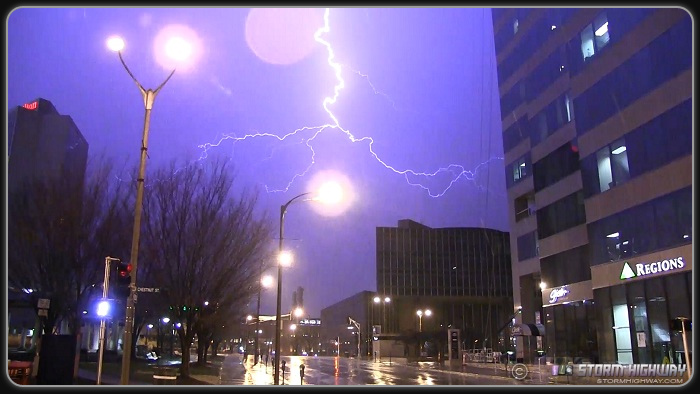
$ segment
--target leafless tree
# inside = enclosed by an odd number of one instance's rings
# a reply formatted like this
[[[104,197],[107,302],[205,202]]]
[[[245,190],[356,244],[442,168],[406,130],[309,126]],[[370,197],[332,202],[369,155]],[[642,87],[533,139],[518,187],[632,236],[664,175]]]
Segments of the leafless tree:
[[[8,197],[8,286],[33,292],[33,304],[39,298],[50,298],[50,308],[43,324],[45,333],[65,333],[80,335],[80,320],[92,294],[100,294],[104,267],[104,258],[127,250],[129,238],[128,226],[129,220],[128,209],[130,196],[124,184],[113,177],[113,167],[110,163],[89,161],[84,183],[65,178],[57,179],[33,179],[15,187]]]
[[[164,293],[170,306],[170,319],[181,324],[177,331],[182,350],[181,376],[189,376],[190,348],[196,332],[210,324],[215,324],[242,313],[242,307],[257,291],[259,285],[258,274],[260,261],[267,256],[271,247],[271,225],[265,214],[257,212],[257,195],[246,190],[234,189],[234,176],[227,161],[210,161],[179,168],[174,162],[167,168],[160,169],[150,179],[155,179],[144,195],[144,236],[142,241],[143,265],[150,265],[151,280],[168,290]],[[205,301],[212,306],[204,312]]]

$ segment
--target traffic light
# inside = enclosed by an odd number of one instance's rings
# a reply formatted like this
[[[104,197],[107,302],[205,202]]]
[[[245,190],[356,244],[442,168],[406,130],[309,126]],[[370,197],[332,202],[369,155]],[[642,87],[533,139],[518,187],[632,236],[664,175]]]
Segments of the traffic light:
[[[133,266],[129,263],[119,261],[116,265],[117,267],[116,283],[115,290],[114,294],[119,298],[125,298],[129,296],[129,287],[131,283],[131,278],[130,274]]]
[[[131,279],[130,274],[133,266],[129,263],[121,262],[117,262],[117,280],[118,284],[127,286],[130,285]]]

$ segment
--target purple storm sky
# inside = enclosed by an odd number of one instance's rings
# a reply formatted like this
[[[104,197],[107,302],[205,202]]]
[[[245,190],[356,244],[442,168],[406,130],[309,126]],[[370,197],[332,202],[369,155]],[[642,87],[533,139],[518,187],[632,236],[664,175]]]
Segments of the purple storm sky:
[[[144,87],[155,89],[169,73],[154,57],[154,42],[163,28],[174,25],[195,34],[197,60],[190,69],[178,69],[156,98],[150,128],[146,183],[152,170],[178,158],[190,162],[220,155],[233,159],[238,185],[259,189],[261,205],[275,225],[269,245],[276,249],[280,206],[298,194],[308,191],[314,177],[329,170],[343,174],[353,187],[354,201],[340,216],[321,216],[309,202],[290,205],[285,221],[285,245],[295,253],[295,263],[283,276],[283,313],[291,307],[291,292],[303,286],[305,308],[311,317],[318,317],[322,308],[363,290],[376,290],[375,227],[396,226],[399,219],[412,219],[433,227],[485,227],[508,230],[499,102],[490,8],[330,8],[325,26],[324,9],[251,10],[246,8],[19,8],[8,14],[7,107],[21,105],[39,97],[50,100],[60,113],[71,116],[89,143],[89,156],[113,157],[125,178],[137,165],[144,115],[143,98],[115,55],[104,44],[109,36],[117,33],[125,38],[124,60]],[[275,290],[264,291],[262,314],[274,314]],[[414,173],[437,173],[432,178]]]

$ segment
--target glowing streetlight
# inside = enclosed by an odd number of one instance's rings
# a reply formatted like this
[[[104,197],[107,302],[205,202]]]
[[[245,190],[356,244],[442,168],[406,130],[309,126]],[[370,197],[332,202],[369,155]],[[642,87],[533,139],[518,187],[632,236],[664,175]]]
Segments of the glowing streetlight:
[[[419,332],[422,332],[422,319],[423,315],[427,316],[427,317],[431,316],[432,312],[430,309],[428,309],[424,311],[422,310],[417,310],[416,314],[418,315],[419,319]]]
[[[145,169],[151,112],[156,96],[174,73],[174,68],[164,81],[154,90],[144,88],[135,77],[126,64],[122,56],[122,51],[125,46],[124,40],[117,36],[112,36],[107,39],[107,47],[111,50],[117,52],[120,61],[127,72],[137,86],[143,98],[145,109],[145,116],[141,143],[140,162],[137,183],[137,193],[136,197],[130,261],[132,268],[131,273],[130,292],[127,298],[124,329],[124,341],[122,361],[121,380],[121,385],[128,385],[129,379],[130,362],[133,343],[132,335],[134,323],[136,296],[136,287],[138,255],[141,221],[142,204],[145,176]],[[191,54],[191,49],[188,53],[185,49],[192,48],[185,43],[177,40],[166,46],[167,55],[173,58],[177,61],[181,61]]]
[[[280,344],[281,334],[281,305],[282,283],[282,268],[285,261],[291,263],[290,255],[285,254],[283,249],[284,231],[284,220],[286,212],[289,206],[296,201],[318,201],[328,205],[338,203],[342,198],[343,194],[340,185],[331,181],[323,183],[315,193],[309,192],[303,193],[296,196],[281,206],[280,211],[280,227],[278,257],[277,297],[276,314],[275,347],[274,372],[274,384],[279,385]],[[299,200],[303,197],[308,197],[301,200]]]
[[[260,312],[261,294],[262,288],[268,288],[272,286],[274,280],[271,275],[266,275],[261,278],[260,287],[258,292],[257,307],[257,315],[255,335],[255,347],[254,354],[255,358],[254,365],[257,365],[259,357],[259,334],[263,331],[259,329],[260,319]],[[263,265],[262,262],[260,268],[262,272]]]
[[[296,318],[300,318],[302,317],[304,312],[302,308],[298,307],[294,310],[294,315]]]
[[[261,280],[262,287],[266,288],[270,288],[273,284],[274,282],[274,278],[270,275],[265,275]]]
[[[386,304],[391,302],[391,298],[387,296],[386,295],[383,299],[379,296],[375,296],[373,299],[374,303],[377,304],[382,303],[382,332],[384,332],[386,323]]]
[[[281,251],[278,257],[279,266],[288,267],[292,264],[294,259],[292,253],[288,251]]]

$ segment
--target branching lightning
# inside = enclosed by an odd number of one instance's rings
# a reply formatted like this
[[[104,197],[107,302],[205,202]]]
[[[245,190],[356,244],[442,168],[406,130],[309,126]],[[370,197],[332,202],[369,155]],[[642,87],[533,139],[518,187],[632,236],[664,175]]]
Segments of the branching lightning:
[[[215,143],[207,143],[197,146],[203,150],[199,160],[205,159],[210,149],[220,146],[225,141],[230,140],[234,143],[254,138],[272,138],[282,141],[293,136],[301,136],[305,133],[311,134],[305,140],[305,144],[311,152],[309,165],[302,171],[296,173],[283,189],[271,189],[265,184],[266,192],[286,192],[298,177],[302,177],[310,170],[315,163],[315,152],[312,143],[319,134],[328,129],[338,130],[346,135],[350,142],[355,143],[366,142],[369,152],[377,162],[397,174],[403,175],[408,184],[425,190],[429,196],[435,198],[443,196],[455,183],[461,179],[473,182],[480,190],[484,188],[476,183],[478,171],[495,160],[503,160],[503,157],[495,157],[481,163],[472,170],[467,170],[464,166],[457,164],[451,164],[446,167],[442,167],[432,172],[420,172],[409,169],[398,169],[382,160],[373,149],[374,140],[370,137],[357,138],[348,130],[343,128],[330,107],[337,102],[340,92],[345,86],[345,81],[342,76],[342,65],[335,61],[335,54],[330,43],[321,37],[330,32],[329,17],[330,9],[326,8],[324,14],[324,25],[315,32],[314,36],[315,40],[326,48],[328,53],[327,59],[329,66],[333,69],[337,82],[333,89],[333,95],[324,98],[322,105],[332,122],[319,126],[304,126],[281,136],[271,133],[251,133],[240,137],[226,134]],[[435,177],[439,175],[447,175],[451,178],[446,187],[438,191],[432,190],[419,181]],[[349,69],[364,78],[376,94],[380,94],[390,101],[395,109],[394,101],[385,94],[377,90],[370,81],[368,76],[357,71]]]

